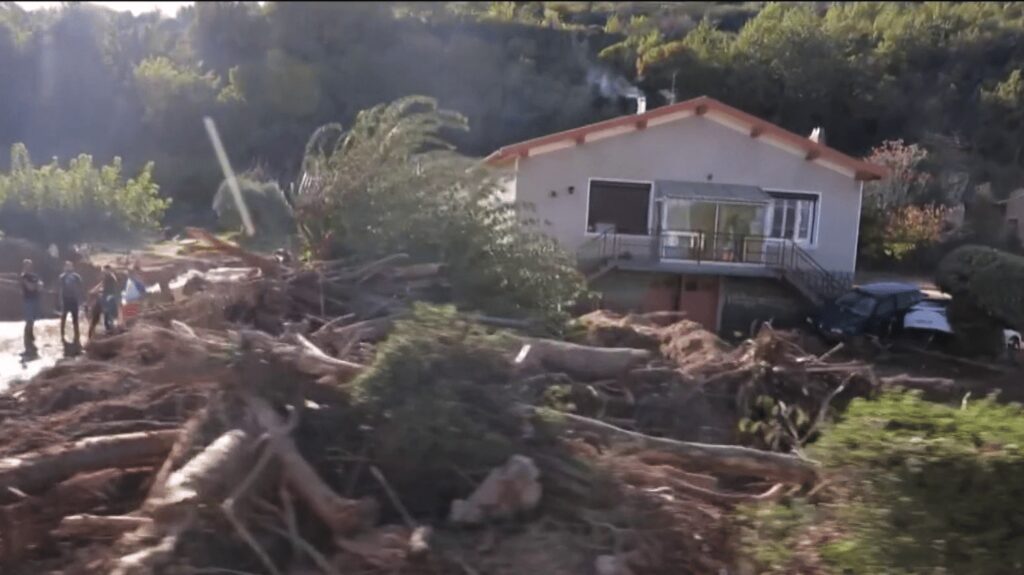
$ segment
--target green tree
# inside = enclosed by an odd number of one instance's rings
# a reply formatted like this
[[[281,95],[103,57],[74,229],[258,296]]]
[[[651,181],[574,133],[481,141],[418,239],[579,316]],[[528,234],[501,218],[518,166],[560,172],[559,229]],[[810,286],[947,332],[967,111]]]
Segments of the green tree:
[[[402,251],[419,260],[439,260],[448,265],[457,301],[494,312],[517,315],[538,314],[553,317],[565,312],[582,292],[582,280],[569,257],[547,239],[531,232],[521,214],[503,198],[500,182],[469,159],[454,152],[443,136],[448,131],[468,129],[464,116],[438,108],[435,100],[423,97],[409,97],[360,112],[351,128],[343,133],[336,125],[316,131],[308,146],[303,164],[307,173],[295,201],[296,215],[307,246],[321,257],[352,254],[368,259]]]
[[[0,228],[14,235],[37,240],[46,244],[54,243],[63,249],[73,242],[113,238],[154,231],[170,202],[158,196],[158,186],[152,179],[153,165],[148,163],[135,178],[124,179],[121,158],[116,158],[107,166],[95,167],[91,156],[83,154],[73,159],[63,168],[55,158],[51,163],[37,167],[33,165],[24,144],[16,144],[11,150],[11,172],[0,175]]]

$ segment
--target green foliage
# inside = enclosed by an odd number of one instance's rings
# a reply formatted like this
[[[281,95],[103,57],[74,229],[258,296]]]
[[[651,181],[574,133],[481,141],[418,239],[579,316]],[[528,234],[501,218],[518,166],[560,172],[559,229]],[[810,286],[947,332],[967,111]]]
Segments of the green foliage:
[[[1019,288],[1024,278],[1024,258],[984,246],[966,245],[951,252],[940,262],[936,275],[936,284],[943,290],[953,295],[954,299],[949,311],[949,320],[964,351],[979,354],[999,355],[1003,352],[1004,344],[1002,330],[1006,325],[1019,330],[1024,328],[1024,296]]]
[[[809,453],[841,481],[830,504],[816,508],[800,501],[772,510],[747,509],[745,539],[765,572],[792,573],[792,551],[800,540],[826,541],[817,550],[831,572],[855,574],[916,573],[1015,573],[1024,567],[1024,485],[1018,479],[1024,470],[1024,414],[1019,406],[998,404],[994,399],[975,401],[961,409],[922,401],[917,394],[889,392],[874,400],[854,399],[841,422],[827,431]]]
[[[981,309],[988,315],[1016,329],[1024,329],[1024,295],[1019,288],[1024,280],[1024,258],[983,246],[963,246],[951,252],[940,264],[936,279],[938,286],[955,297],[966,299]]]
[[[1024,470],[1024,415],[1018,406],[1001,405],[990,399],[973,402],[963,409],[932,404],[910,394],[887,394],[876,402],[854,400],[842,422],[824,436],[814,453],[832,467],[846,469],[856,476],[855,495],[862,497],[862,504],[849,506],[840,511],[847,534],[843,543],[832,547],[826,556],[841,572],[860,573],[912,572],[993,573],[1024,569],[1024,487],[1018,479]]]
[[[372,430],[368,455],[401,493],[418,493],[404,503],[420,511],[436,511],[435,505],[447,505],[452,497],[463,496],[474,488],[467,476],[477,476],[502,463],[511,455],[526,449],[517,439],[521,435],[521,420],[511,410],[513,403],[508,387],[511,371],[508,355],[511,341],[499,335],[488,335],[479,327],[460,317],[453,308],[417,305],[411,318],[398,322],[391,336],[380,346],[374,364],[352,384],[354,406]]]
[[[155,231],[170,201],[158,197],[158,187],[152,178],[153,164],[147,164],[135,178],[123,179],[121,159],[116,157],[110,165],[95,167],[91,156],[83,154],[73,159],[63,168],[55,158],[51,163],[37,167],[32,164],[25,146],[17,143],[11,150],[11,171],[0,175],[0,226],[12,234],[62,246],[77,241],[116,237],[136,233]]]
[[[509,143],[597,121],[625,111],[623,102],[596,94],[592,69],[600,58],[647,93],[653,108],[664,94],[680,99],[707,94],[802,134],[823,125],[832,146],[861,155],[880,142],[899,138],[924,144],[933,136],[955,140],[958,162],[935,161],[923,171],[957,170],[968,174],[971,187],[990,181],[998,199],[1019,186],[1024,173],[1024,123],[1021,102],[1024,62],[1024,9],[1013,3],[786,3],[612,2],[282,3],[204,2],[182,11],[175,18],[119,13],[84,3],[70,3],[59,9],[29,12],[10,2],[0,8],[0,147],[22,141],[44,156],[69,157],[82,151],[105,160],[120,155],[131,172],[153,159],[163,194],[176,199],[175,210],[206,209],[222,176],[202,130],[201,117],[213,116],[233,159],[265,163],[277,180],[291,180],[298,172],[300,146],[317,126],[336,121],[352,126],[358,111],[411,94],[427,94],[464,115],[475,127],[449,136],[460,152],[479,157]]]
[[[295,222],[292,209],[285,195],[276,182],[268,181],[260,181],[256,175],[243,174],[237,178],[239,189],[251,217],[255,232],[251,238],[243,236],[244,241],[252,246],[266,248],[282,247],[295,231]],[[225,180],[218,188],[213,201],[213,209],[217,214],[220,225],[225,228],[236,231],[242,230],[243,224],[234,198]]]
[[[177,107],[187,103],[197,105],[212,102],[219,90],[217,78],[211,73],[203,74],[193,69],[187,69],[176,64],[166,57],[161,56],[144,59],[133,71],[138,90],[145,108],[145,119],[149,121],[161,121]]]
[[[812,525],[815,515],[814,507],[801,499],[791,499],[772,505],[755,505],[739,508],[738,521],[741,526],[741,539],[743,551],[760,567],[759,573],[792,573],[790,567],[797,544],[805,529]]]
[[[296,197],[296,213],[302,234],[310,250],[324,257],[341,253],[373,258],[400,251],[420,260],[441,261],[448,265],[456,300],[493,313],[557,317],[581,294],[583,283],[571,260],[551,240],[530,232],[517,208],[503,199],[501,183],[466,158],[452,152],[443,133],[466,128],[466,118],[438,108],[434,99],[410,97],[362,111],[351,129],[342,133],[339,126],[325,126],[311,138],[303,164],[308,178]]]

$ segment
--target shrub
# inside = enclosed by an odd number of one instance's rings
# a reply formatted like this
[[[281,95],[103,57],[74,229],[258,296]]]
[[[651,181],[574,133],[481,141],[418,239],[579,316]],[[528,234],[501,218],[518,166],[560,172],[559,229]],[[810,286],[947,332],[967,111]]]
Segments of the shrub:
[[[324,126],[311,137],[303,163],[304,178],[295,202],[298,225],[309,250],[321,258],[349,255],[370,259],[398,252],[408,253],[415,259],[445,262],[457,301],[492,313],[512,316],[535,315],[559,319],[583,295],[584,283],[571,258],[550,239],[531,232],[527,216],[504,198],[501,182],[471,159],[453,152],[442,134],[467,128],[465,117],[438,108],[434,99],[412,96],[361,112],[348,132],[335,125]]]
[[[1024,484],[1020,481],[1024,468],[1024,414],[1019,406],[998,404],[991,398],[973,402],[962,409],[923,401],[916,393],[887,392],[874,401],[855,399],[841,422],[829,429],[810,451],[841,483],[830,506],[809,507],[797,502],[787,508],[795,513],[748,511],[746,540],[754,546],[754,558],[771,559],[776,572],[787,572],[785,549],[815,530],[838,533],[817,549],[823,561],[837,573],[862,574],[901,573],[1004,573],[1024,570]],[[784,533],[785,543],[763,541],[772,533]]]
[[[371,428],[367,456],[377,464],[399,492],[418,494],[406,502],[416,512],[439,512],[454,496],[463,496],[474,487],[465,474],[476,475],[504,462],[513,453],[524,451],[515,438],[521,436],[521,420],[511,412],[512,399],[508,387],[512,367],[507,357],[508,347],[515,344],[499,336],[488,335],[478,326],[460,318],[452,307],[435,307],[419,304],[409,319],[398,322],[393,332],[379,350],[373,365],[352,384],[354,406],[362,421]]]
[[[238,186],[253,223],[254,234],[251,238],[242,236],[245,244],[262,247],[279,247],[287,243],[288,238],[295,232],[295,222],[291,206],[285,195],[276,182],[260,181],[255,178],[244,175],[238,177]],[[213,210],[217,213],[218,221],[223,228],[237,231],[243,228],[242,220],[228,184],[225,180],[218,188],[213,201]]]
[[[158,196],[158,186],[152,179],[153,164],[147,164],[135,178],[125,180],[122,174],[122,161],[116,157],[110,165],[95,167],[91,156],[83,154],[71,160],[65,169],[55,158],[51,163],[37,167],[32,165],[27,150],[22,143],[12,146],[10,174],[0,174],[0,226],[13,235],[18,235],[46,244],[54,243],[61,247],[77,241],[107,239],[155,230],[171,201]]]

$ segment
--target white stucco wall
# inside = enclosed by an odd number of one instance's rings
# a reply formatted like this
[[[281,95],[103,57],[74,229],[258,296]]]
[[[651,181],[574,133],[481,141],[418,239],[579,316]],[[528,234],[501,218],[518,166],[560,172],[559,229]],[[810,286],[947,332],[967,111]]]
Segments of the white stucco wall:
[[[802,154],[796,154],[750,137],[748,133],[724,126],[706,117],[693,116],[689,118],[518,160],[514,187],[516,201],[533,204],[541,232],[554,238],[566,249],[574,251],[587,240],[586,228],[588,183],[591,178],[652,181],[661,179],[704,182],[725,183],[755,185],[767,190],[820,193],[817,242],[806,248],[824,268],[835,271],[854,272],[859,219],[861,186],[855,179],[805,159]],[[574,194],[567,193],[570,186],[574,186]]]

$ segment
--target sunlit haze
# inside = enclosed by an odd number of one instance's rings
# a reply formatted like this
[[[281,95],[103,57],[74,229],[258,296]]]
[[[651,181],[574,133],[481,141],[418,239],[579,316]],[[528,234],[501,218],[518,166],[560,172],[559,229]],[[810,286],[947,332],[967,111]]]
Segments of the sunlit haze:
[[[115,10],[124,11],[128,11],[134,14],[140,14],[150,12],[156,9],[167,15],[171,16],[175,15],[180,8],[186,6],[193,4],[193,2],[176,2],[172,1],[166,2],[106,2],[100,1],[91,3],[103,6]],[[59,8],[63,2],[49,1],[43,1],[31,2],[14,2],[27,10],[32,10],[44,8]]]

